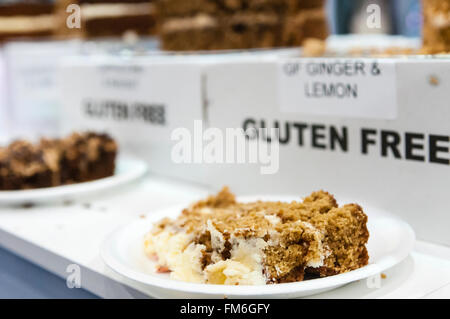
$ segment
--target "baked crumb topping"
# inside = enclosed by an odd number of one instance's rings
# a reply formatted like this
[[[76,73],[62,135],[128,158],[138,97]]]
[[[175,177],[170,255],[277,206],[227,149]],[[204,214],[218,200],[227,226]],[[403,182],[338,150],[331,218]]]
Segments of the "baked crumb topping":
[[[369,257],[365,246],[368,240],[367,217],[360,206],[356,204],[350,204],[339,207],[333,196],[323,191],[314,192],[301,202],[269,202],[259,201],[248,203],[238,203],[233,195],[226,186],[216,195],[200,201],[183,210],[179,217],[173,220],[166,218],[157,223],[145,237],[144,246],[147,255],[157,260],[158,267],[168,269],[172,278],[185,281],[201,283],[236,285],[256,285],[300,281],[304,279],[305,274],[322,277],[346,272],[367,265]]]

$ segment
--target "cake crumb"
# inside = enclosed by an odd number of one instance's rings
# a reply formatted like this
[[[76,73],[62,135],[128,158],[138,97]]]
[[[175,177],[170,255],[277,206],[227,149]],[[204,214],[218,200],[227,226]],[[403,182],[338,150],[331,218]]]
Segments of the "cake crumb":
[[[23,203],[21,206],[21,208],[25,209],[29,209],[34,207],[35,205],[35,204],[31,202],[26,202],[28,203]]]
[[[429,83],[433,86],[438,86],[440,82],[438,78],[439,77],[437,77],[433,75],[429,77]]]
[[[169,268],[165,266],[158,266],[156,270],[157,273],[167,273],[171,272]]]
[[[324,55],[326,50],[326,42],[322,40],[313,38],[308,38],[303,41],[302,46],[302,55],[305,57],[319,57]]]

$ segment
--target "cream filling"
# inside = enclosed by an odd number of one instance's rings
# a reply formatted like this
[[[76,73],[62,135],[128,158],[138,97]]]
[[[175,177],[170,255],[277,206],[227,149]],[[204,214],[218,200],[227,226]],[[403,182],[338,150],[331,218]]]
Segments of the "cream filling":
[[[18,33],[36,33],[44,31],[50,31],[54,29],[56,20],[54,16],[50,14],[43,14],[45,15],[31,16],[20,16],[0,17],[0,33],[9,33],[13,34]]]
[[[225,240],[222,233],[217,230],[213,224],[211,220],[208,220],[206,229],[210,232],[211,238],[211,243],[213,250],[222,251],[225,247]]]
[[[175,261],[176,262],[169,267],[174,270],[169,274],[172,279],[183,281],[199,283],[204,283],[204,276],[202,268],[202,259],[203,251],[207,248],[203,245],[191,243],[178,257]]]
[[[436,28],[445,28],[450,26],[450,14],[448,13],[440,13],[432,16],[430,20],[432,25]]]
[[[267,220],[273,225],[279,224],[281,221],[281,220],[278,216],[274,215],[266,215],[263,217]]]
[[[188,235],[184,233],[176,233],[169,230],[166,230],[157,234],[150,233],[146,235],[144,242],[144,252],[150,257],[158,256],[158,266],[162,267],[166,267],[171,271],[169,276],[173,279],[190,282],[229,285],[262,285],[266,284],[266,278],[263,274],[263,250],[267,243],[262,239],[252,239],[248,240],[240,239],[232,239],[231,259],[223,260],[217,256],[216,261],[202,270],[202,262],[203,252],[207,248],[203,245],[191,243],[192,238]],[[209,227],[216,236],[220,232]],[[217,244],[221,245],[221,240],[217,240]]]
[[[329,254],[323,244],[324,235],[312,225],[310,223],[299,221],[301,223],[307,228],[312,231],[313,231],[314,235],[314,240],[309,248],[314,248],[309,250],[306,257],[308,261],[306,264],[307,267],[318,268],[324,265],[324,260]]]
[[[191,240],[190,236],[182,232],[173,232],[169,230],[165,230],[155,235],[155,234],[150,233],[145,237],[144,244],[145,253],[149,256],[158,256],[158,264],[162,266],[168,266],[170,269],[171,265],[175,265],[180,253],[182,253],[189,244]]]
[[[217,230],[212,223],[211,220],[208,220],[206,230],[209,231],[211,238],[211,244],[213,251],[211,258],[212,261],[215,262],[222,260],[222,257],[220,253],[225,247],[225,240],[222,233]]]
[[[269,245],[276,244],[272,241],[267,242],[260,238],[253,238],[247,239],[231,236],[230,240],[231,246],[229,259],[223,260],[220,253],[214,252],[211,259],[213,263],[202,269],[202,262],[203,254],[206,248],[204,245],[193,243],[191,236],[183,232],[178,232],[174,230],[167,229],[157,234],[150,233],[146,235],[144,242],[145,253],[150,257],[158,256],[158,266],[167,267],[170,271],[170,277],[177,280],[198,283],[203,283],[225,285],[265,285],[268,279],[264,274],[264,249]],[[324,235],[308,223],[298,221],[314,233],[315,240],[312,248],[306,257],[309,261],[306,266],[316,268],[322,266],[326,257],[329,253],[322,243]],[[225,241],[223,234],[216,229],[211,221],[207,221],[207,228],[211,235],[211,243],[214,251],[222,251]]]
[[[167,267],[170,271],[170,277],[173,279],[191,282],[202,283],[204,282],[204,278],[201,263],[203,252],[206,247],[202,245],[191,243],[192,237],[183,232],[173,232],[169,230],[165,230],[155,235],[151,233],[147,234],[144,241],[144,252],[151,258],[157,256],[157,262],[159,267]]]
[[[240,238],[231,238],[232,248],[230,252],[231,256],[228,260],[222,260],[210,265],[205,268],[205,274],[206,282],[211,284],[232,285],[265,285],[267,281],[267,277],[263,273],[263,262],[264,256],[263,251],[267,244],[263,239],[257,238],[248,239],[248,240]]]
[[[83,4],[81,7],[82,18],[85,20],[103,18],[109,18],[126,16],[147,15],[154,13],[154,8],[153,4],[149,3],[114,3],[94,4],[88,3],[90,4]]]
[[[183,31],[187,29],[193,29],[212,28],[218,26],[217,20],[209,15],[204,14],[200,14],[194,17],[178,18],[172,18],[163,23],[162,28],[163,32],[172,32]]]
[[[168,33],[173,32],[184,31],[188,29],[197,29],[214,28],[219,26],[219,22],[216,18],[206,14],[199,14],[193,17],[171,18],[163,23],[162,28],[163,32],[167,32]],[[275,15],[265,14],[253,14],[249,15],[243,14],[236,14],[238,15],[231,16],[228,21],[230,23],[243,23],[251,25],[260,24],[275,24],[279,21]]]

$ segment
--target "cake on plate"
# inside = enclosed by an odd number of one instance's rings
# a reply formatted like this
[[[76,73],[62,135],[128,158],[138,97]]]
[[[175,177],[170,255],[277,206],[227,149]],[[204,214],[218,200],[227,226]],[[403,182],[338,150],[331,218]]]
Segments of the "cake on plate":
[[[0,190],[17,190],[50,187],[83,182],[90,181],[110,176],[114,174],[117,149],[117,144],[109,135],[90,132],[84,133],[74,133],[67,138],[59,139],[41,139],[37,144],[24,140],[15,141],[7,146],[0,148]]]
[[[328,34],[327,21],[324,6],[324,0],[197,0],[190,1],[179,0],[159,0],[158,4],[160,23],[160,35],[163,48],[167,50],[217,50],[263,48],[294,46],[300,46],[306,38],[316,38],[325,39]]]
[[[301,202],[270,202],[260,201],[245,203],[239,203],[227,187],[216,195],[198,202],[183,210],[177,219],[163,219],[145,236],[144,249],[147,256],[156,262],[157,271],[170,273],[172,279],[197,283],[233,285],[260,285],[303,281],[307,277],[323,277],[344,273],[367,265],[369,258],[366,246],[369,236],[367,228],[367,217],[360,206],[356,204],[350,204],[339,206],[333,196],[323,191],[314,192]]]

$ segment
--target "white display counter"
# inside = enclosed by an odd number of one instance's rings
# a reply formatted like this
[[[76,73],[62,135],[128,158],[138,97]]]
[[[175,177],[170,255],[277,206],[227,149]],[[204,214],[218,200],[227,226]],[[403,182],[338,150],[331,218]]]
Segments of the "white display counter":
[[[105,237],[116,228],[144,215],[168,206],[188,203],[204,196],[208,193],[215,191],[202,186],[159,177],[151,174],[143,180],[122,190],[113,192],[94,199],[86,199],[78,202],[29,207],[1,207],[0,212],[0,246],[1,246],[59,276],[66,279],[69,274],[67,266],[75,264],[81,267],[81,287],[101,297],[108,298],[143,298],[150,297],[146,288],[115,273],[104,264],[99,254],[100,247]],[[410,257],[397,266],[384,273],[380,288],[368,288],[366,281],[355,282],[341,288],[312,298],[448,298],[450,294],[450,248],[429,243],[418,241]]]

